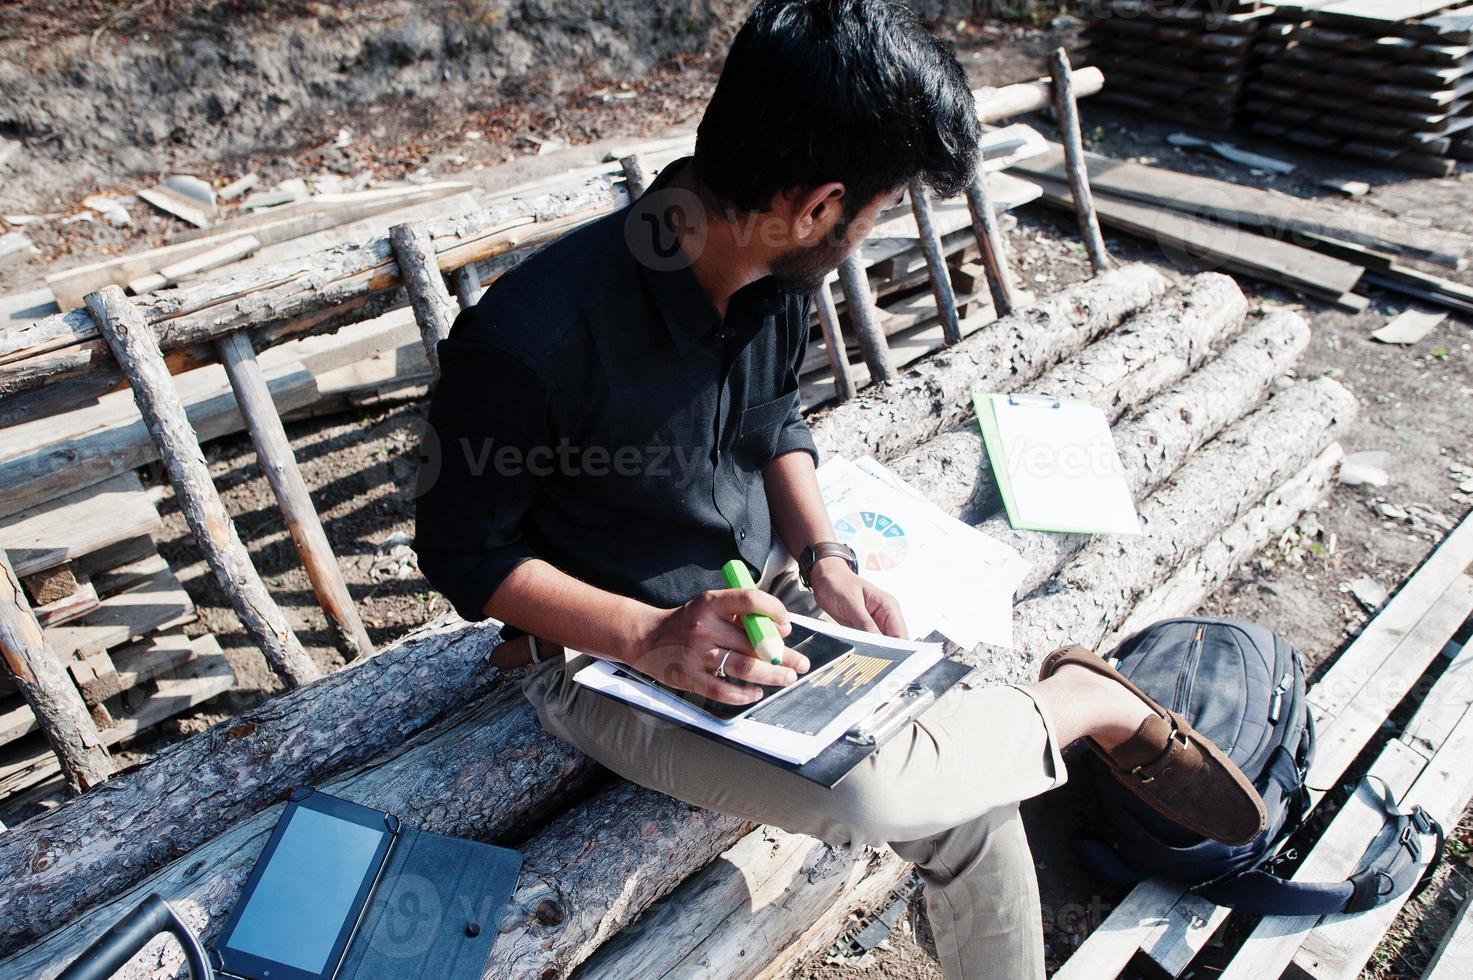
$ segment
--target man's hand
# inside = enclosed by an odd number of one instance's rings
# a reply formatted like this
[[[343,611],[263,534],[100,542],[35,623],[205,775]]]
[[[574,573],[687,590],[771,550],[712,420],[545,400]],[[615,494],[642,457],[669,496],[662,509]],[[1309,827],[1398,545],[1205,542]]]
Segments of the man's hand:
[[[897,599],[854,573],[850,566],[842,558],[828,557],[815,563],[808,576],[818,605],[841,625],[898,638],[909,638]]]
[[[710,590],[676,609],[658,610],[652,622],[642,631],[624,659],[630,666],[668,686],[701,695],[726,704],[745,705],[760,699],[764,693],[754,685],[787,686],[810,667],[806,656],[786,649],[782,665],[773,665],[755,656],[752,646],[737,618],[744,613],[760,613],[772,619],[784,637],[792,630],[785,607],[774,596],[757,589]],[[728,650],[724,671],[730,680],[719,680],[715,674]]]

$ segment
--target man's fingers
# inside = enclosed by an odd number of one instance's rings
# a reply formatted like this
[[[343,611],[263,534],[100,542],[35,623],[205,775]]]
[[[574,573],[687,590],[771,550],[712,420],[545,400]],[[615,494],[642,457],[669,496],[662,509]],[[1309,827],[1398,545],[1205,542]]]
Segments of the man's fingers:
[[[767,616],[777,625],[782,635],[787,635],[791,628],[787,610],[776,597],[759,589],[739,589],[715,590],[705,593],[705,600],[712,611],[718,615],[730,619],[744,614],[755,613]]]
[[[725,704],[738,705],[748,705],[758,700],[765,694],[760,687],[732,683],[715,678],[714,673],[705,673],[692,678],[694,682],[688,689],[697,694]]]
[[[784,665],[775,665],[743,652],[739,649],[734,649],[725,659],[724,672],[731,677],[754,684],[769,686],[786,686],[797,681],[797,674],[794,668]],[[715,658],[715,665],[720,666],[722,653]]]

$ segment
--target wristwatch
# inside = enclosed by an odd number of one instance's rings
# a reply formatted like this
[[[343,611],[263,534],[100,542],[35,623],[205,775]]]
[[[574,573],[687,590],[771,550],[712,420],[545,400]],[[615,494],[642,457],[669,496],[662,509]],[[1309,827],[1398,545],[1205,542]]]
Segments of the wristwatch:
[[[848,545],[837,542],[819,542],[805,548],[798,559],[798,567],[802,584],[811,591],[810,575],[813,567],[821,559],[832,557],[842,557],[855,573],[859,573],[859,565],[855,551]]]

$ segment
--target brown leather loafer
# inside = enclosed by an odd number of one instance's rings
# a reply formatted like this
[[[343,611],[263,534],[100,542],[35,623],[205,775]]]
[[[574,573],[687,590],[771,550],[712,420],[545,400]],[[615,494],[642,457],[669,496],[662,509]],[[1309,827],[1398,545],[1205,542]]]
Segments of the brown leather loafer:
[[[1266,814],[1262,799],[1244,774],[1215,744],[1194,730],[1184,717],[1160,705],[1093,652],[1076,645],[1060,649],[1046,656],[1040,668],[1040,680],[1047,678],[1067,663],[1085,667],[1126,687],[1156,713],[1144,720],[1133,736],[1112,752],[1105,752],[1092,738],[1085,741],[1106,762],[1115,778],[1141,800],[1162,815],[1203,836],[1231,845],[1247,844],[1265,828]]]

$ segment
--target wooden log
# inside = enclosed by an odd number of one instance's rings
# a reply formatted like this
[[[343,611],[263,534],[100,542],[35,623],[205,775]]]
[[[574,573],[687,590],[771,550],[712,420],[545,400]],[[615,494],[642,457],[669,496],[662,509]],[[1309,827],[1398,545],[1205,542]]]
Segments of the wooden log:
[[[880,321],[882,314],[876,306],[869,285],[867,272],[857,256],[851,255],[839,266],[839,275],[844,291],[846,307],[859,342],[872,381],[882,383],[894,379],[895,373],[884,329]]]
[[[1031,307],[995,321],[946,351],[945,356],[922,360],[889,385],[870,387],[851,400],[811,417],[810,426],[820,451],[826,456],[891,458],[956,425],[966,417],[973,387],[992,388],[1032,379],[1079,349],[1164,292],[1167,283],[1157,270],[1135,263],[1057,293]]]
[[[943,331],[944,342],[949,346],[960,342],[961,334],[949,268],[934,224],[928,190],[921,180],[913,180],[908,190],[929,274],[931,286]]]
[[[1074,206],[1085,246],[1096,275],[1113,265],[1105,246],[1098,218],[1095,212],[1084,153],[1078,107],[1074,91],[1072,73],[1067,50],[1061,46],[1052,53],[1050,64],[1054,87],[1054,105],[1065,153],[1065,163]]]
[[[262,582],[214,486],[201,449],[191,429],[152,331],[142,316],[115,285],[87,295],[86,303],[131,385],[136,402],[157,446],[182,511],[204,556],[251,637],[286,686],[295,688],[320,676],[316,666],[306,654]]]
[[[164,748],[139,765],[113,778],[105,793],[87,794],[0,837],[0,876],[8,885],[0,891],[0,956],[67,923],[87,909],[114,896],[217,834],[222,826],[243,821],[301,785],[319,785],[409,741],[413,735],[501,686],[501,674],[488,664],[499,633],[494,625],[449,624],[443,619],[415,631],[373,657],[361,660],[298,690],[282,694],[234,718]],[[517,758],[509,740],[505,760]],[[536,726],[529,713],[521,719]]]
[[[622,157],[618,161],[625,177],[631,200],[643,195],[651,182],[648,170],[642,154],[635,152]]]
[[[249,339],[240,332],[217,340],[220,356],[258,455],[258,460],[286,521],[291,539],[310,581],[315,596],[335,634],[337,643],[349,659],[372,654],[373,648],[323,528]]]
[[[1006,244],[987,188],[987,175],[980,170],[966,190],[973,227],[987,274],[988,286],[998,313],[1005,316],[1014,312],[1017,304],[1016,293],[1007,259]]]
[[[447,290],[436,259],[435,245],[425,225],[421,223],[405,223],[390,228],[390,239],[395,258],[421,332],[426,354],[434,379],[439,379],[438,344],[447,338],[455,318],[455,306]]]
[[[457,301],[462,309],[468,309],[476,304],[484,291],[481,282],[478,263],[472,262],[454,272],[453,279],[455,286]]]
[[[113,772],[113,764],[99,732],[79,694],[57,658],[46,646],[40,625],[33,616],[9,559],[0,549],[0,656],[56,755],[70,791],[79,793],[103,783]],[[0,840],[8,841],[12,834],[6,833]]]
[[[214,338],[242,329],[251,330],[258,351],[298,337],[331,332],[345,325],[372,318],[406,305],[403,283],[388,236],[379,236],[244,271],[238,275],[150,295],[139,307],[175,369],[210,362]],[[84,309],[47,317],[20,328],[0,331],[0,425],[58,412],[121,386],[125,380]],[[445,245],[436,258],[443,273],[473,262],[528,252],[575,226],[624,204],[624,190],[605,180],[575,190],[500,201],[481,209],[428,222],[430,235]]]
[[[857,389],[850,368],[847,351],[831,287],[826,280],[814,291],[814,301],[817,311],[826,352],[838,399],[842,402],[854,397]]]
[[[1218,345],[1238,331],[1247,312],[1247,299],[1231,277],[1205,272],[1123,322],[1121,327],[1030,382],[997,391],[1043,393],[1089,402],[1105,410],[1113,422],[1201,365]],[[914,485],[927,487],[928,496],[946,511],[964,517],[985,517],[1001,504],[975,419],[969,419],[962,427],[931,440],[892,463],[897,474]]]
[[[1053,87],[1049,79],[1040,79],[1035,81],[1015,84],[995,89],[975,90],[973,94],[977,104],[979,119],[986,124],[1039,110],[1052,104],[1054,99]],[[1098,93],[1104,86],[1104,77],[1098,68],[1088,67],[1073,73],[1072,81],[1075,99]]]

